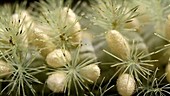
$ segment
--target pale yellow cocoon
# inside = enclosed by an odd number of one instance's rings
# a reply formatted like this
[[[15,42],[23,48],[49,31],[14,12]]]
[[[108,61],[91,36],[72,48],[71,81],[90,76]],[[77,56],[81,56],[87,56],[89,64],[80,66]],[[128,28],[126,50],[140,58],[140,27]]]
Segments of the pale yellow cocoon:
[[[29,40],[31,45],[32,45],[38,48],[39,49],[42,56],[45,57],[51,52],[54,50],[55,50],[56,46],[55,45],[50,39],[50,37],[42,32],[34,32],[36,33],[32,33],[29,38],[31,40]]]
[[[22,34],[22,40],[20,41],[16,41],[19,42],[17,43],[21,45],[20,46],[22,49],[23,47],[26,48],[28,47],[28,35],[30,34],[29,31],[31,29],[28,29],[34,27],[32,25],[34,24],[32,23],[33,21],[31,17],[28,13],[28,12],[24,10],[19,13],[16,13],[12,15],[12,20],[14,27],[16,23],[17,24],[21,24],[20,29],[19,28],[18,32],[21,32],[22,29],[23,34],[22,32],[23,36]],[[14,43],[16,42],[14,41],[13,41]],[[20,42],[22,42],[22,43],[18,43]]]
[[[122,96],[131,96],[135,90],[135,86],[136,86],[135,80],[131,75],[127,74],[122,74],[122,75],[118,77],[117,82],[116,84],[118,93]]]
[[[136,29],[136,32],[139,32],[140,28],[140,24],[138,19],[137,18],[133,18],[129,20],[131,20],[131,22],[126,22],[124,26],[125,28],[130,29]],[[130,18],[128,17],[132,14],[131,13],[129,8],[125,8],[125,10],[124,8],[122,12],[125,12],[124,15],[125,13],[124,18],[122,16],[122,19],[128,18]],[[118,5],[117,8],[121,8],[122,6],[123,5]],[[127,15],[127,13],[128,13],[128,14]]]
[[[125,24],[125,28],[132,29],[136,29],[136,31],[140,31],[140,24],[138,19],[136,18],[134,18],[130,20],[132,21]]]
[[[63,15],[63,20],[67,19],[65,20],[67,21],[66,24],[68,26],[75,24],[76,25],[72,26],[73,27],[69,29],[69,33],[70,31],[72,35],[71,34],[70,40],[72,44],[72,45],[76,45],[79,44],[82,39],[81,25],[80,24],[77,20],[77,16],[76,15],[73,11],[74,10],[69,9],[71,8],[65,7],[64,8],[62,13]]]
[[[64,7],[63,10],[63,14],[67,14],[67,18],[69,18],[69,20],[74,22],[75,21],[77,17],[75,13],[74,14],[73,10],[67,7]]]
[[[93,83],[96,81],[97,81],[98,77],[99,79],[100,73],[100,67],[99,69],[98,65],[94,64],[89,64],[91,65],[88,65],[84,67],[81,69],[80,69],[79,73],[80,71],[80,75],[84,77],[89,81]]]
[[[108,31],[105,38],[106,38],[106,40],[108,44],[108,46],[113,54],[120,58],[124,60],[128,59],[130,55],[130,49],[128,43],[125,39],[121,34],[121,33],[115,30],[110,30],[112,31]]]
[[[5,76],[10,75],[12,71],[12,67],[11,66],[10,67],[8,63],[2,60],[0,60],[0,78],[4,77]]]
[[[73,12],[73,10],[67,7],[64,7],[62,14],[63,13],[63,19],[66,19],[67,20],[67,23],[69,27],[69,24],[74,24],[75,23],[75,25],[73,26],[73,28],[72,28],[73,32],[75,32],[81,30],[81,27],[78,21],[76,22],[77,18],[76,14]],[[66,18],[65,18],[66,17]],[[76,23],[75,23],[76,22]]]
[[[61,67],[65,65],[66,63],[71,61],[71,55],[67,50],[61,49],[55,49],[55,50],[48,54],[46,58],[46,61],[48,65],[54,68]]]
[[[138,7],[137,12],[143,14],[138,16],[137,17],[140,23],[144,24],[150,22],[151,18],[152,19],[150,15],[149,13],[148,15],[148,11],[147,6],[145,3],[138,3],[135,5],[141,5],[139,6]],[[136,1],[137,1],[138,0],[136,0]]]
[[[57,72],[52,74],[48,77],[47,82],[47,84],[48,88],[54,92],[59,93],[60,92],[64,92],[66,80],[66,73],[64,72]]]
[[[24,31],[28,29],[29,28],[33,27],[33,20],[29,13],[26,11],[24,10],[19,13],[16,13],[12,15],[13,21],[14,22],[18,22],[20,19],[20,23],[23,22],[23,25],[22,28],[23,26],[22,30]],[[25,21],[23,21],[23,20],[24,20]]]

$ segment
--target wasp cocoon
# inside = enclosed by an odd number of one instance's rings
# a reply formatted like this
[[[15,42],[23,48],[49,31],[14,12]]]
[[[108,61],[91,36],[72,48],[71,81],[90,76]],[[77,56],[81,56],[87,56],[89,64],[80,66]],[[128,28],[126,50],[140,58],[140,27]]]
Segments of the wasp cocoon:
[[[38,48],[39,49],[42,56],[45,57],[51,52],[54,50],[55,50],[56,47],[55,44],[54,45],[52,41],[50,41],[50,37],[48,35],[44,34],[41,32],[34,32],[34,34],[33,32],[29,38],[30,40],[30,44]]]
[[[150,13],[149,15],[148,12],[147,5],[144,3],[143,3],[136,1],[139,2],[135,4],[137,5],[141,5],[137,7],[139,8],[138,9],[137,12],[140,13],[146,13],[138,16],[137,17],[140,23],[145,24],[149,22],[151,22],[149,21],[153,18],[150,17]]]
[[[67,20],[66,21],[66,25],[69,26],[71,25],[72,27],[71,26],[69,30],[70,34],[72,34],[71,38],[70,39],[70,40],[72,44],[72,45],[76,45],[79,44],[82,38],[82,34],[81,29],[82,31],[81,27],[80,22],[79,24],[76,14],[72,11],[74,10],[69,9],[71,8],[65,7],[63,9],[63,13],[62,11],[63,15],[63,19]]]
[[[18,41],[13,40],[14,43],[19,43],[21,48],[24,47],[24,48],[28,48],[28,36],[30,33],[29,34],[30,30],[28,30],[32,27],[32,23],[33,21],[31,17],[26,10],[24,10],[17,13],[14,13],[12,16],[12,20],[11,24],[15,27],[17,27],[15,28],[19,27],[18,32],[21,32],[19,33],[22,39],[20,42],[20,38]],[[17,32],[16,34],[18,34]],[[16,26],[17,25],[19,26]]]
[[[13,21],[14,22],[24,23],[22,25],[22,29],[23,31],[28,30],[28,28],[34,27],[33,26],[33,20],[29,13],[26,11],[24,10],[19,13],[16,13],[12,15]]]
[[[135,90],[135,84],[136,86],[135,81],[135,80],[131,75],[127,74],[122,74],[122,75],[118,77],[116,84],[117,88],[119,94],[123,96],[131,96]]]
[[[121,33],[115,30],[110,30],[112,31],[108,31],[105,38],[106,38],[106,40],[111,51],[111,52],[120,58],[125,60],[129,58],[130,54],[130,48],[127,41],[125,39],[121,34]]]
[[[81,76],[85,77],[88,81],[93,82],[94,82],[99,78],[100,74],[100,67],[99,69],[98,65],[94,64],[89,64],[91,65],[88,65],[84,67],[81,69],[80,68],[80,72]]]
[[[63,92],[65,88],[66,78],[66,73],[64,72],[57,72],[55,73],[50,75],[47,80],[47,84],[48,88],[54,92],[59,93],[59,92]]]
[[[138,32],[140,29],[140,24],[138,19],[136,18],[134,18],[130,20],[132,21],[125,24],[125,28],[132,29],[136,29]]]
[[[81,32],[78,32],[74,33],[70,39],[72,45],[74,46],[80,44],[80,43],[82,39],[82,33]]]
[[[71,24],[75,23],[75,24],[72,29],[74,33],[75,32],[81,30],[81,27],[78,21],[77,22],[77,17],[75,13],[74,14],[73,10],[67,7],[64,7],[63,12],[63,19],[66,19],[67,21],[68,27],[70,23]],[[66,17],[67,18],[64,17],[65,15]]]
[[[13,67],[9,66],[10,65],[6,62],[2,60],[0,60],[0,78],[4,78],[3,77],[11,74],[12,68]]]
[[[61,67],[65,65],[66,63],[71,61],[71,55],[67,50],[61,49],[55,49],[55,50],[48,54],[46,58],[46,61],[48,65],[54,68]]]

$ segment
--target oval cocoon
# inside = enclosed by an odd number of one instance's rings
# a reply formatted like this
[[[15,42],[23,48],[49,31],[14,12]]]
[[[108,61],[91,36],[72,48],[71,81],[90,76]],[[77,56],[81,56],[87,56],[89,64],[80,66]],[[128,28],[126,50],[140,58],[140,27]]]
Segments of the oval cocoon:
[[[71,57],[70,53],[66,50],[62,49],[55,49],[55,50],[48,54],[46,58],[46,61],[48,65],[54,68],[61,67],[65,65],[66,63],[71,61]]]
[[[122,74],[122,75],[118,77],[116,85],[117,87],[118,93],[123,96],[131,96],[135,90],[135,87],[136,83],[135,85],[135,80],[131,75],[127,74]]]

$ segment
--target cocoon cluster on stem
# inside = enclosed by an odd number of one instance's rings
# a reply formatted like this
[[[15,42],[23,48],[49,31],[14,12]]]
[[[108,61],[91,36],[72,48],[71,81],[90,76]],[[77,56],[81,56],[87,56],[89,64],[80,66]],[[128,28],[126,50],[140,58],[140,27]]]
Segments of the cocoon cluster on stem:
[[[127,73],[120,75],[117,80],[116,86],[117,86],[118,93],[123,96],[131,96],[135,90],[135,84],[136,86],[135,82],[135,79],[129,74],[125,74]]]
[[[3,78],[5,76],[10,75],[11,71],[12,71],[12,67],[6,62],[2,60],[0,60],[0,78]]]
[[[64,92],[66,80],[66,73],[64,72],[59,72],[59,71],[55,73],[50,75],[47,80],[47,84],[48,88],[54,92],[59,93],[60,92]]]
[[[93,83],[93,82],[97,81],[98,77],[99,79],[100,73],[100,67],[99,69],[98,65],[94,64],[89,64],[91,65],[88,65],[84,67],[81,69],[80,68],[80,72],[81,76],[85,77],[87,80]]]
[[[71,61],[71,55],[67,50],[61,49],[55,49],[55,50],[49,53],[46,58],[46,61],[48,65],[54,68],[61,67],[65,65],[66,63]]]
[[[130,48],[127,41],[125,39],[121,34],[121,33],[115,30],[111,30],[107,32],[106,36],[106,40],[111,51],[111,52],[120,58],[125,60],[129,58],[130,54]]]

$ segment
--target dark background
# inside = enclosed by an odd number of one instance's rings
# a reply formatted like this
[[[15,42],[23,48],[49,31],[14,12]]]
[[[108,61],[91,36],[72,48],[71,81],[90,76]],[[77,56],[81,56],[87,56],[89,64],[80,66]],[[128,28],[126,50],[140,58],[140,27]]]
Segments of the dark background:
[[[36,1],[40,1],[38,0],[0,0],[0,4],[8,3],[12,3],[10,4],[17,2],[29,1],[27,2],[30,3]]]
[[[27,7],[32,3],[36,1],[37,1],[37,2],[41,0],[0,0],[0,5],[2,5],[6,3],[12,4],[15,3],[20,3],[24,1],[25,1],[29,2],[27,3]],[[90,4],[90,0],[72,0],[72,6],[73,6],[79,1],[81,1],[80,6],[82,2],[86,2],[89,6]],[[63,0],[66,1],[68,0]]]

